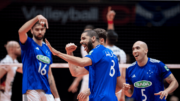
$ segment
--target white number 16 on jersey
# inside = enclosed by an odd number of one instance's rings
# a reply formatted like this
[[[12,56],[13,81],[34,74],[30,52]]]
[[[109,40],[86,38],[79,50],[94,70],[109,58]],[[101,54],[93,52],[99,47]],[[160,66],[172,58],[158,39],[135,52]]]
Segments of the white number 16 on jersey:
[[[46,75],[46,69],[45,69],[47,65],[45,64],[43,68],[41,70],[42,63],[40,61],[39,65],[39,69],[38,72],[42,74],[40,75]]]

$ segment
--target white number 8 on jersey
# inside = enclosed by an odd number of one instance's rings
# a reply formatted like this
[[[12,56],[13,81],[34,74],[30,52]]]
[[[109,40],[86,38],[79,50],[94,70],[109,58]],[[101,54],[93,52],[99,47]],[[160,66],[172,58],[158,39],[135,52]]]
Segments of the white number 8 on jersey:
[[[112,78],[113,77],[115,73],[115,69],[114,68],[115,64],[114,60],[111,61],[113,64],[111,67],[109,74]],[[113,71],[112,73],[110,72]]]

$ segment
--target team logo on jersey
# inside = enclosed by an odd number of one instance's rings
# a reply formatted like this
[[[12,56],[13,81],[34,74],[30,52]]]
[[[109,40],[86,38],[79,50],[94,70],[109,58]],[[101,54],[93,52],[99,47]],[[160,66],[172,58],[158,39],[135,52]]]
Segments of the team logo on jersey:
[[[168,67],[166,66],[163,67],[168,71],[169,71]]]
[[[50,64],[48,63],[50,63],[50,59],[46,56],[41,55],[37,55],[36,58],[40,61],[44,63]]]
[[[93,51],[92,49],[89,53],[89,55],[91,55]]]
[[[138,88],[144,88],[148,87],[152,85],[152,82],[151,81],[141,80],[143,81],[138,81],[134,83],[134,86]]]

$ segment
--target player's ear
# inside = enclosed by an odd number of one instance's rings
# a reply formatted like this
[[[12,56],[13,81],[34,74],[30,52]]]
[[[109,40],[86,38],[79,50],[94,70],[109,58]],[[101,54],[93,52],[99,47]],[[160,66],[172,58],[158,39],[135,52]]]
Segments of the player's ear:
[[[91,36],[91,41],[94,42],[96,41],[96,37],[94,35],[92,38]]]
[[[148,53],[148,49],[145,49],[145,53],[147,54]]]
[[[101,44],[103,45],[104,43],[104,39],[103,38],[99,38],[100,40],[99,39],[100,43]]]
[[[31,27],[31,34],[33,34],[33,29]]]

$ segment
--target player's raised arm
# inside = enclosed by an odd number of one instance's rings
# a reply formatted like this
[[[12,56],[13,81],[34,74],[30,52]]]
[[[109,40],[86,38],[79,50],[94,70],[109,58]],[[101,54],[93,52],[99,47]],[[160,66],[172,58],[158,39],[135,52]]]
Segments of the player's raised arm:
[[[78,66],[83,67],[87,66],[92,65],[92,60],[90,58],[86,57],[82,58],[68,55],[60,52],[53,48],[50,44],[47,39],[45,39],[46,43],[46,44],[49,48],[53,55],[55,55],[70,63]]]
[[[82,77],[84,75],[89,74],[89,71],[84,68],[77,66],[69,62],[68,61],[69,66],[69,70],[70,70],[72,76],[77,77]],[[74,43],[71,43],[67,44],[65,48],[68,55],[74,56],[73,55],[73,51],[75,51],[77,47]]]
[[[108,25],[108,30],[114,30],[114,21],[113,23],[115,15],[116,14],[115,11],[111,10],[111,7],[108,7],[107,19]]]
[[[46,23],[46,27],[48,28],[48,23],[46,18],[41,15],[38,15],[32,19],[28,21],[18,30],[20,42],[23,43],[25,43],[27,39],[28,36],[27,33],[33,26],[38,20],[39,22],[43,27]]]

